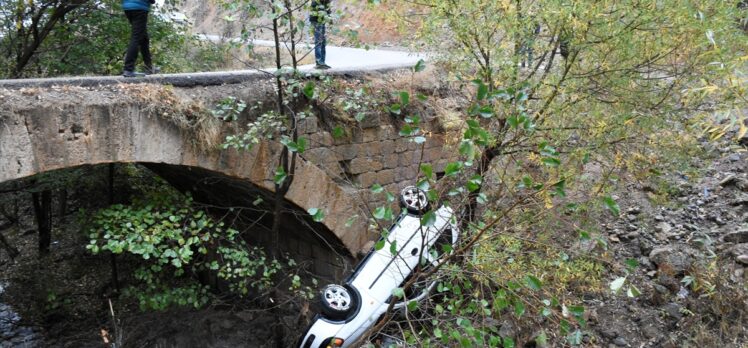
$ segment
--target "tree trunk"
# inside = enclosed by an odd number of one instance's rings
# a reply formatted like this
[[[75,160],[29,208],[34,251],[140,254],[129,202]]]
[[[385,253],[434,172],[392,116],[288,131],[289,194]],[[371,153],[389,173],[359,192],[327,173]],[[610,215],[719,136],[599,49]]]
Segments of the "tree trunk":
[[[66,188],[64,188],[59,191],[59,223],[62,224],[64,223],[67,212],[67,198],[68,194]]]
[[[108,167],[108,192],[109,204],[113,205],[115,200],[114,197],[114,184],[115,164],[111,162]],[[110,261],[112,276],[112,285],[116,293],[118,293],[120,289],[118,279],[118,271],[117,267],[116,256],[114,253],[110,253]]]
[[[36,192],[32,193],[33,202],[36,220],[37,220],[38,238],[38,248],[40,255],[48,254],[51,241],[51,225],[52,225],[51,190],[45,190],[40,193]]]
[[[11,222],[4,225],[0,226],[0,243],[5,250],[7,250],[11,258],[12,259],[19,255],[19,251],[10,244],[9,242],[2,233],[2,231],[7,229],[11,227],[14,223]]]

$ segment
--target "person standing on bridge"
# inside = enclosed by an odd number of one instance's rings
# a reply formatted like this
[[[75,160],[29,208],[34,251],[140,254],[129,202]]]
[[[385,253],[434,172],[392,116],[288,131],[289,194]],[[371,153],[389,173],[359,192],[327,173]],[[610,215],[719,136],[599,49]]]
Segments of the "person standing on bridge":
[[[152,59],[149,44],[149,37],[147,29],[148,14],[150,10],[151,5],[155,3],[155,0],[122,0],[122,6],[126,16],[131,26],[131,33],[130,42],[125,57],[123,77],[133,77],[156,73],[158,69],[152,65]],[[135,73],[135,64],[139,51],[142,56],[145,67],[144,73]]]
[[[326,23],[329,22],[331,11],[330,0],[312,0],[310,15],[310,21],[314,31],[314,47],[316,67],[318,69],[329,69],[331,67],[325,63],[326,55]]]

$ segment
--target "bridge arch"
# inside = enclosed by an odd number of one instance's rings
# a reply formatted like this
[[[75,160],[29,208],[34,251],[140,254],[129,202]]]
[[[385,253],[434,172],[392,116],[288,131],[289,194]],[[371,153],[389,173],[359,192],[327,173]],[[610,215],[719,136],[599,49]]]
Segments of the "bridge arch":
[[[0,182],[14,180],[57,169],[108,163],[141,163],[167,176],[176,174],[173,169],[215,172],[228,179],[248,183],[267,192],[274,191],[273,180],[280,144],[272,141],[263,141],[248,151],[224,150],[205,151],[194,145],[193,134],[153,108],[125,94],[82,89],[67,92],[65,98],[56,98],[54,93],[35,95],[34,91],[22,91],[16,100],[0,99]],[[365,214],[358,212],[359,206],[354,192],[340,185],[324,171],[300,157],[296,165],[296,176],[285,199],[303,211],[313,208],[322,209],[326,215],[321,224],[353,255],[368,241]]]

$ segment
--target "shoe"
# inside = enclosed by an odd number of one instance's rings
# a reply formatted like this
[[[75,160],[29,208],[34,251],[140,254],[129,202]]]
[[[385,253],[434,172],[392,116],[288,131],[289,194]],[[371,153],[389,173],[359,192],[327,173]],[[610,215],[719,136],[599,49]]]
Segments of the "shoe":
[[[138,72],[131,71],[127,70],[125,70],[122,75],[127,78],[132,77],[141,77],[145,76],[145,74]]]
[[[152,67],[146,66],[145,66],[143,70],[143,73],[146,75],[158,74],[161,70],[160,67],[156,66],[150,66]]]
[[[317,69],[324,70],[329,69],[332,67],[328,65],[323,63],[319,64],[319,63],[314,67]]]

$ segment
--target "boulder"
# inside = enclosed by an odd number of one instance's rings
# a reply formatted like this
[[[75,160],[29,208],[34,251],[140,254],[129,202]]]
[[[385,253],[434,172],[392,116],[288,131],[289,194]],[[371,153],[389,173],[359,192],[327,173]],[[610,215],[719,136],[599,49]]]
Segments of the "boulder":
[[[666,246],[664,247],[660,247],[653,249],[650,253],[649,258],[653,263],[657,265],[660,270],[666,269],[679,276],[689,269],[694,261],[694,252],[691,248],[684,246]]]

